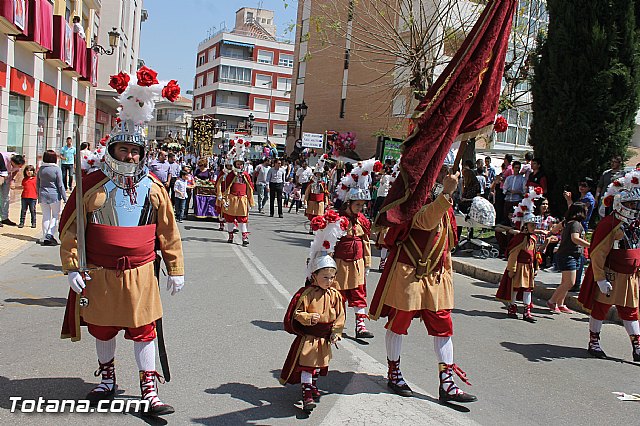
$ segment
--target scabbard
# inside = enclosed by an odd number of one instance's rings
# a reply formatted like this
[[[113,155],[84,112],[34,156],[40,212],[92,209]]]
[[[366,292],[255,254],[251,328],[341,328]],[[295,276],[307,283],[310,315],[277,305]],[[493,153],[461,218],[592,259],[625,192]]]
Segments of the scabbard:
[[[166,349],[163,332],[163,323],[162,318],[156,319],[156,332],[158,341],[158,345],[159,357],[162,370],[165,381],[169,382],[171,378],[167,352],[166,353]],[[154,264],[154,273],[157,279],[159,286],[160,284],[160,265],[161,257],[157,254]]]

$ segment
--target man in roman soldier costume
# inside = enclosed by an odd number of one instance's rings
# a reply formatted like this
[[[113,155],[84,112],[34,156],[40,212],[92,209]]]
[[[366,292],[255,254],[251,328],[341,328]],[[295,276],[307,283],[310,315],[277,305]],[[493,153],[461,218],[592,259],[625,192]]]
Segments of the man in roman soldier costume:
[[[228,154],[228,158],[232,163],[232,171],[226,175],[224,180],[226,188],[223,194],[223,210],[224,218],[227,224],[228,238],[228,243],[233,243],[235,223],[237,223],[242,236],[242,246],[249,246],[248,234],[248,224],[249,208],[254,205],[253,188],[253,184],[251,176],[244,169],[244,154],[246,149],[250,146],[250,141],[234,140],[233,145]]]
[[[613,211],[599,222],[591,241],[589,253],[591,261],[586,273],[578,299],[583,306],[592,311],[589,323],[590,338],[587,351],[596,358],[606,358],[606,356],[600,345],[600,333],[603,322],[611,306],[615,305],[618,313],[631,340],[633,361],[640,362],[640,325],[638,321],[639,291],[638,275],[640,268],[640,172],[632,171],[610,183],[604,199],[605,206],[613,206]]]
[[[388,317],[385,339],[388,363],[388,386],[400,396],[411,396],[413,392],[404,380],[399,367],[402,339],[407,332],[413,318],[422,318],[429,335],[434,336],[434,348],[439,361],[439,401],[471,402],[476,401],[476,397],[459,389],[453,378],[454,372],[467,384],[466,374],[454,363],[453,352],[451,311],[454,307],[453,292],[453,273],[450,251],[457,243],[455,218],[452,206],[451,195],[458,187],[458,174],[452,175],[448,173],[448,166],[443,166],[439,174],[430,201],[415,214],[411,223],[406,226],[395,226],[388,229],[385,242],[390,249],[389,256],[371,304],[370,318],[376,320],[380,317]]]
[[[224,195],[226,191],[226,178],[232,170],[233,165],[229,160],[225,159],[224,165],[219,172],[216,181],[216,198],[215,211],[218,216],[219,226],[219,230],[222,231],[224,230],[225,220]]]
[[[84,177],[80,193],[82,205],[77,205],[74,193],[63,211],[60,224],[61,257],[63,272],[67,274],[70,288],[61,337],[80,341],[80,325],[86,325],[90,334],[95,337],[101,383],[86,396],[94,404],[114,397],[116,390],[114,359],[117,334],[123,329],[125,338],[134,342],[134,354],[138,366],[142,399],[149,402],[148,415],[172,414],[175,409],[159,400],[155,381],[164,379],[156,370],[155,338],[160,337],[160,356],[166,376],[161,325],[163,313],[157,277],[159,266],[156,248],[161,251],[168,274],[167,288],[173,296],[184,286],[184,274],[182,245],[169,196],[162,183],[149,172],[145,163],[147,152],[145,145],[144,123],[152,118],[155,101],[162,95],[172,101],[177,97],[166,91],[175,81],[164,87],[155,78],[156,72],[144,67],[138,72],[138,84],[128,84],[130,77],[122,73],[111,77],[123,85],[117,85],[121,104],[120,121],[109,138],[100,169]]]
[[[355,332],[356,338],[372,338],[373,334],[366,328],[365,320],[367,320],[366,278],[369,274],[371,263],[370,235],[371,223],[362,213],[365,203],[371,199],[369,191],[358,186],[358,181],[362,174],[363,169],[359,166],[353,169],[351,174],[342,178],[337,192],[339,199],[343,201],[339,213],[348,220],[349,224],[346,235],[341,238],[336,245],[334,256],[337,266],[337,271],[335,283],[336,287],[340,291],[345,302],[354,310],[356,323]]]
[[[328,203],[328,197],[329,193],[326,184],[323,180],[324,173],[324,167],[326,159],[326,153],[318,162],[314,170],[314,175],[311,184],[307,186],[304,196],[304,199],[306,206],[305,214],[310,221],[315,217],[324,215],[325,209]],[[308,232],[313,235],[313,229]]]

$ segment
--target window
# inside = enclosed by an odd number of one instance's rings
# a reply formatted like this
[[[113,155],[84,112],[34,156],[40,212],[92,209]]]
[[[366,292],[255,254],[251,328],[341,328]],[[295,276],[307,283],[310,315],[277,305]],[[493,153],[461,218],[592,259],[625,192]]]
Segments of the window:
[[[272,83],[272,78],[270,75],[258,74],[256,76],[256,81],[255,86],[258,87],[269,88]]]
[[[36,156],[38,160],[41,160],[43,154],[46,149],[47,144],[48,126],[49,110],[49,106],[43,103],[39,103],[38,110],[38,120],[37,135]]]
[[[24,137],[24,118],[25,114],[24,107],[24,96],[15,95],[12,92],[9,96],[9,126],[7,134],[7,151],[22,154],[22,149]]]
[[[253,12],[247,12],[246,15],[246,22],[251,23],[252,23],[254,18],[253,16]]]
[[[292,80],[291,78],[279,77],[278,76],[277,83],[277,90],[285,91],[289,91],[291,90],[291,86]]]
[[[73,0],[66,0],[65,13],[65,19],[67,22],[71,22],[71,18],[72,18],[71,14],[73,9]]]
[[[254,98],[254,111],[263,112],[268,112],[269,110],[270,99],[261,98]]]
[[[268,64],[272,64],[273,62],[273,58],[274,54],[270,51],[258,50],[258,63]]]
[[[209,51],[209,62],[211,62],[215,59],[216,55],[216,48],[214,45]]]
[[[62,109],[63,108],[58,108],[57,120],[56,143],[54,150],[58,151],[62,148],[63,144],[63,135],[66,130],[66,126],[67,114],[66,110]]]
[[[202,98],[199,97],[195,99],[195,110],[199,110],[202,109]]]
[[[304,84],[304,82],[306,71],[306,62],[302,61],[301,60],[298,64],[297,84]]]
[[[214,71],[211,71],[206,74],[206,85],[212,85],[214,82]]]
[[[289,102],[287,101],[276,101],[275,104],[275,113],[284,114],[288,115],[289,113]]]
[[[211,107],[213,106],[212,102],[213,98],[211,94],[205,96],[204,107],[206,108]]]
[[[197,67],[201,66],[205,64],[206,55],[203,53],[198,56],[197,65]]]
[[[203,86],[203,75],[200,75],[197,77],[196,88],[199,88]]]
[[[239,84],[247,85],[251,85],[251,69],[222,65],[220,68],[220,81],[223,82]]]
[[[286,125],[284,124],[277,124],[273,125],[273,136],[286,136]]]
[[[262,136],[266,136],[267,132],[267,123],[264,123],[254,122],[252,130],[252,135]]]
[[[281,53],[279,56],[279,61],[278,65],[286,67],[293,68],[293,55],[289,54],[285,54]]]
[[[395,117],[404,117],[406,114],[406,104],[404,96],[400,95],[399,95],[393,100],[392,111],[392,115]]]

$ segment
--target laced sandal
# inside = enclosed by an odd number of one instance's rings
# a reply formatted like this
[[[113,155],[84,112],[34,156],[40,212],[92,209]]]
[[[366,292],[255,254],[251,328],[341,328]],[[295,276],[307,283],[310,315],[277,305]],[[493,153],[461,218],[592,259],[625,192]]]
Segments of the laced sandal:
[[[85,399],[89,400],[91,406],[97,405],[99,401],[113,399],[117,388],[116,383],[116,379],[114,363],[114,358],[112,360],[104,364],[99,362],[99,368],[94,372],[94,376],[97,377],[101,375],[101,383],[96,386],[92,391],[88,393]]]
[[[388,387],[394,391],[397,394],[403,397],[409,397],[413,396],[413,392],[409,386],[404,380],[401,372],[399,368],[400,360],[396,361],[391,361],[387,359],[388,363]]]
[[[632,353],[633,361],[636,362],[640,362],[640,335],[630,335],[630,337],[632,345]]]
[[[528,304],[530,305],[525,305],[525,307],[522,319],[527,322],[531,323],[535,323],[538,321],[531,315],[532,304]]]
[[[356,314],[356,325],[355,332],[356,338],[372,338],[375,336],[366,328],[365,321],[368,317],[366,314]]]
[[[590,332],[590,340],[588,346],[588,353],[596,358],[603,359],[607,358],[606,354],[602,349],[600,345],[600,333]]]
[[[507,317],[509,318],[516,319],[518,318],[517,313],[517,305],[514,303],[512,303],[508,305],[507,312]]]
[[[149,406],[144,414],[151,416],[159,416],[171,414],[175,412],[173,407],[164,403],[159,399],[157,391],[156,379],[161,383],[165,382],[163,377],[157,371],[139,371],[140,379],[141,399],[144,400],[149,401]]]
[[[468,385],[471,385],[467,379],[466,374],[457,364],[449,364],[439,363],[439,377],[440,381],[439,394],[439,402],[444,403],[451,402],[468,403],[477,401],[477,396],[464,392],[458,388],[453,379],[454,372],[462,381]]]
[[[304,383],[302,384],[303,398],[303,411],[310,413],[316,406],[313,396],[312,385],[310,384]]]
[[[233,243],[234,238],[234,234],[233,232],[229,232],[229,234],[228,238],[227,243]]]

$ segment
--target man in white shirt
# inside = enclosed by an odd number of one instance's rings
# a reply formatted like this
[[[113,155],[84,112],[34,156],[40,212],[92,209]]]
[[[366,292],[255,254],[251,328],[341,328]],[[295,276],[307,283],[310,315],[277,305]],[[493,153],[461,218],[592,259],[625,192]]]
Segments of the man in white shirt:
[[[286,177],[286,173],[285,169],[281,167],[281,159],[275,159],[274,163],[274,167],[271,167],[267,175],[267,180],[269,184],[270,194],[271,198],[270,205],[270,216],[274,217],[274,204],[277,199],[278,212],[279,218],[283,218],[282,209],[282,197],[284,184]]]
[[[266,158],[262,164],[258,165],[255,169],[256,188],[258,195],[258,212],[263,214],[263,209],[267,202],[269,197],[267,190],[268,184],[267,176],[270,169],[270,159]]]
[[[297,183],[301,184],[301,192],[304,194],[309,183],[313,175],[313,171],[308,165],[306,161],[303,161],[302,165],[296,173],[296,177]]]

